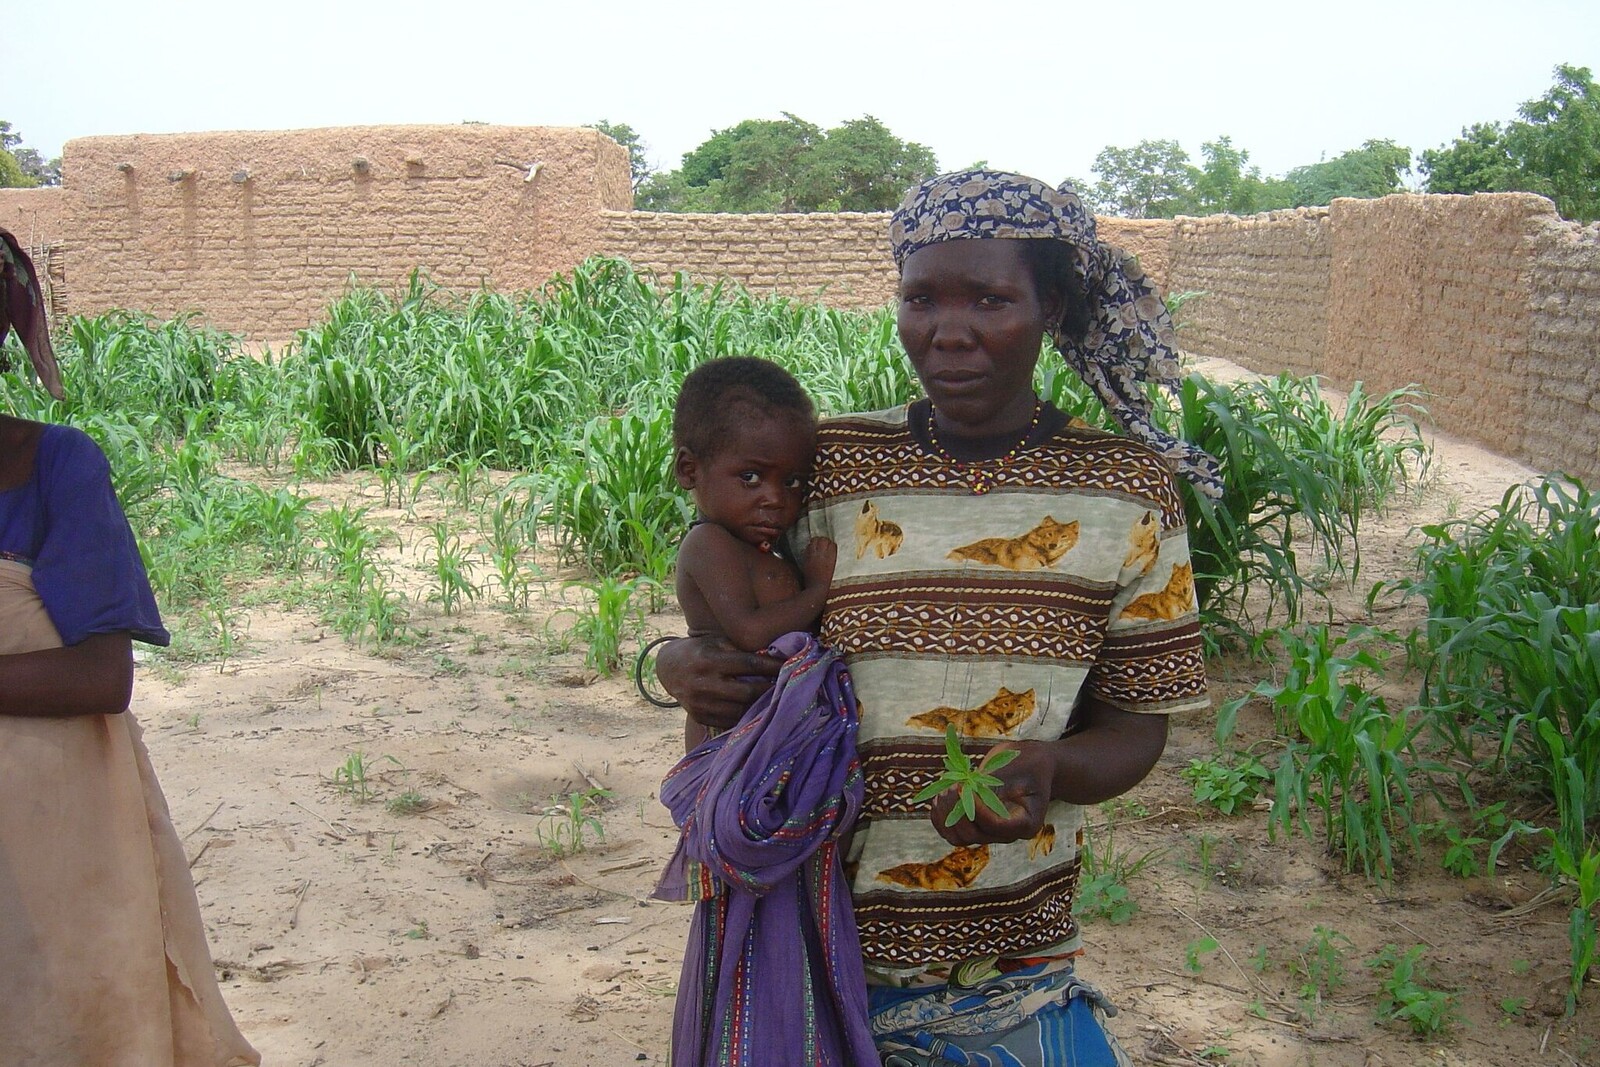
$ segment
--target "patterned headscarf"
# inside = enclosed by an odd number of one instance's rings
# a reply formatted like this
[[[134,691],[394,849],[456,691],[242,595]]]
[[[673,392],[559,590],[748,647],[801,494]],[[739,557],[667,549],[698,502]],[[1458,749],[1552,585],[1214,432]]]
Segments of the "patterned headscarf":
[[[4,342],[8,332],[14,328],[23,348],[27,351],[42,385],[55,398],[62,399],[64,395],[55,358],[51,347],[45,314],[43,294],[33,264],[14,236],[0,228],[0,343]]]
[[[976,169],[932,177],[909,192],[892,217],[889,236],[897,268],[903,271],[906,259],[919,249],[942,241],[987,238],[1053,238],[1073,247],[1084,281],[1092,322],[1083,340],[1064,336],[1051,324],[1052,340],[1067,362],[1092,388],[1118,423],[1133,435],[1158,449],[1200,492],[1217,499],[1224,491],[1217,460],[1198,448],[1154,426],[1144,383],[1153,380],[1175,390],[1180,378],[1174,326],[1162,300],[1131,255],[1096,240],[1094,218],[1069,183],[1053,189],[1039,181],[1015,174]]]

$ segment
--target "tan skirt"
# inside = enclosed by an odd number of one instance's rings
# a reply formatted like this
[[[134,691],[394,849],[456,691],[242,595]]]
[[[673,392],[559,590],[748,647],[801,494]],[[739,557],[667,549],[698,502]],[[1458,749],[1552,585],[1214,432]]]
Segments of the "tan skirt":
[[[234,1024],[218,988],[188,864],[133,716],[129,713],[55,718],[0,717],[0,1058],[6,1065],[230,1067],[261,1062]],[[0,655],[57,647],[61,643],[23,565],[0,559]]]

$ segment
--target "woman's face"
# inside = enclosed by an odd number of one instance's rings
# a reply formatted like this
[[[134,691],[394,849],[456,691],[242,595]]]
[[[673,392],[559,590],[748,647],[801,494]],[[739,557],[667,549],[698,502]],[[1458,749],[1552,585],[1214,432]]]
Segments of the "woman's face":
[[[900,340],[938,415],[940,428],[965,436],[997,435],[1022,429],[1032,417],[1035,400],[1031,383],[1050,310],[1042,306],[1019,239],[951,240],[922,248],[906,259],[901,277],[897,321]]]

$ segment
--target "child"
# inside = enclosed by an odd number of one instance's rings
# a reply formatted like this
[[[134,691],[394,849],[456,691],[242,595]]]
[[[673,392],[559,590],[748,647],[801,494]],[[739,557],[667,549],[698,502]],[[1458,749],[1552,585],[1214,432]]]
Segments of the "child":
[[[809,542],[800,568],[780,553],[781,538],[799,517],[815,443],[815,410],[795,378],[773,363],[756,358],[732,357],[707,362],[686,376],[674,411],[675,473],[679,485],[692,493],[701,516],[682,542],[677,563],[676,593],[691,636],[722,635],[744,652],[762,652],[784,633],[811,629],[822,611],[836,560],[836,543],[820,537]],[[691,719],[686,721],[686,751],[696,747],[708,737],[707,729]]]
[[[694,496],[702,516],[679,549],[677,592],[692,635],[720,635],[750,653],[772,649],[785,661],[778,681],[729,732],[712,737],[691,721],[686,728],[687,755],[664,780],[660,795],[683,834],[655,892],[660,899],[697,902],[675,1007],[671,1060],[674,1067],[834,1067],[877,1062],[867,1021],[865,980],[840,861],[841,849],[861,803],[861,773],[854,746],[858,705],[839,657],[806,633],[820,614],[836,560],[835,543],[818,537],[807,546],[801,576],[776,547],[800,512],[814,447],[815,409],[791,375],[763,359],[725,358],[702,365],[685,379],[675,412],[676,478]]]
[[[81,431],[0,415],[0,900],[0,1061],[53,1067],[85,1064],[220,1067],[261,1062],[233,1024],[217,985],[187,861],[128,705],[133,677],[131,640],[168,644],[128,521],[114,496],[105,456]],[[0,341],[13,321],[47,390],[61,396],[31,264],[8,233],[0,230]]]

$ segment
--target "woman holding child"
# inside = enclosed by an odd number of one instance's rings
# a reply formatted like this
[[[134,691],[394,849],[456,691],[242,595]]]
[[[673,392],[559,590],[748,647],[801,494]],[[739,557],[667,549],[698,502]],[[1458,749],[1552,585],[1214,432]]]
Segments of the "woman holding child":
[[[1123,794],[1144,778],[1164,750],[1169,714],[1205,707],[1208,701],[1184,519],[1173,471],[1210,493],[1221,492],[1214,460],[1152,426],[1143,383],[1176,379],[1172,324],[1133,260],[1096,241],[1093,219],[1073,192],[1016,175],[974,169],[929,180],[910,192],[892,219],[890,238],[899,272],[898,334],[927,396],[895,410],[830,418],[819,427],[807,502],[789,538],[794,554],[819,537],[839,545],[819,630],[822,644],[844,655],[859,703],[858,748],[865,785],[859,820],[843,857],[867,978],[872,1031],[885,1064],[1097,1065],[1119,1062],[1095,1014],[1104,999],[1071,974],[1082,941],[1071,910],[1079,876],[1083,807]],[[664,649],[657,670],[696,724],[732,727],[780,665],[714,637],[698,637]],[[921,804],[913,798],[941,772],[946,730],[953,727],[974,757],[1000,747],[1018,754],[994,770],[1005,815],[984,808],[953,821],[954,789]],[[1031,382],[1045,335],[1126,429],[1128,437],[1089,430],[1035,395]]]

